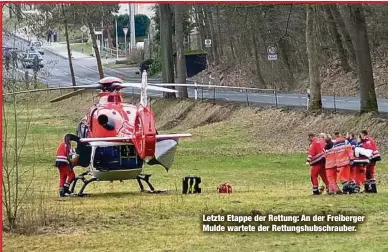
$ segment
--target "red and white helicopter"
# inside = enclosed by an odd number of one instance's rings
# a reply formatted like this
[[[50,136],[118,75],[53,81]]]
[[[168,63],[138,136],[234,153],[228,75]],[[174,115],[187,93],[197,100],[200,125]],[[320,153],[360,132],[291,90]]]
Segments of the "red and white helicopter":
[[[101,90],[99,94],[99,102],[90,108],[88,112],[80,122],[76,134],[67,134],[71,140],[77,142],[76,153],[80,156],[77,165],[88,169],[77,177],[69,188],[72,193],[78,180],[83,180],[83,185],[77,196],[83,196],[86,186],[93,181],[123,181],[137,178],[141,191],[145,191],[141,181],[145,181],[150,188],[150,192],[156,192],[154,188],[149,181],[150,174],[143,174],[144,164],[153,165],[162,165],[167,171],[172,166],[179,138],[190,137],[192,134],[158,134],[155,125],[154,115],[148,102],[147,90],[166,92],[178,92],[174,90],[147,84],[147,74],[144,70],[141,83],[124,83],[121,79],[113,77],[106,77],[100,80],[98,84],[41,89],[17,92],[12,94],[64,89],[80,89],[49,101],[57,102],[82,93],[89,90]],[[137,88],[141,89],[139,105],[124,103],[121,88]],[[86,179],[86,175],[92,178]]]

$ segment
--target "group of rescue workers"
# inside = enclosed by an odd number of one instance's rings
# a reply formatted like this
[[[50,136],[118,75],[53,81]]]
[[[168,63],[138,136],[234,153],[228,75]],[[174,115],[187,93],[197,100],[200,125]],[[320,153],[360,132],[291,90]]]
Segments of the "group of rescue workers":
[[[344,138],[338,131],[333,139],[329,134],[321,133],[317,135],[311,133],[308,135],[310,143],[306,165],[311,166],[310,175],[313,188],[313,194],[316,195],[322,194],[326,187],[327,194],[343,194],[360,193],[362,185],[364,185],[365,193],[377,193],[377,189],[375,177],[375,172],[376,162],[381,161],[381,157],[375,142],[368,134],[367,130],[362,130],[357,136],[352,132],[348,132]],[[319,187],[318,176],[323,180],[325,186]],[[342,185],[342,191],[339,187],[337,183],[339,180]]]

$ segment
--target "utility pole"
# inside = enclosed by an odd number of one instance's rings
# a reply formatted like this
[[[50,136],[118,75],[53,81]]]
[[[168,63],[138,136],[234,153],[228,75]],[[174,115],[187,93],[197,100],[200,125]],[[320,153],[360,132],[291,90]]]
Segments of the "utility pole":
[[[116,39],[116,60],[118,60],[118,28],[117,17],[115,14],[115,23]]]
[[[132,49],[136,48],[135,30],[135,4],[129,4],[130,16],[130,36],[131,50],[132,52]]]

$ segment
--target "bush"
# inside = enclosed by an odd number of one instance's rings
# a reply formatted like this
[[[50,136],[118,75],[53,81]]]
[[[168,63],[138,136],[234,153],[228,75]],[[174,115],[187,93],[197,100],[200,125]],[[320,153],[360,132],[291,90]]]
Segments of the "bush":
[[[149,75],[152,76],[157,74],[161,72],[162,70],[162,64],[160,59],[159,58],[155,60],[152,60],[152,64],[149,65]]]

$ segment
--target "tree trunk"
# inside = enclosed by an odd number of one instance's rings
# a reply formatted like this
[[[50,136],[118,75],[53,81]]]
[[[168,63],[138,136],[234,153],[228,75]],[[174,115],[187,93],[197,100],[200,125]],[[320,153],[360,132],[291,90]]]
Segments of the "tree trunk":
[[[202,44],[204,44],[204,40],[207,39],[211,38],[211,33],[209,25],[209,23],[207,20],[206,13],[203,7],[201,6],[199,14],[201,24],[205,24],[203,25],[204,29],[204,36],[205,36],[202,42]],[[207,59],[208,61],[209,62],[214,60],[213,50],[212,52],[211,48],[206,48],[208,55]]]
[[[337,25],[339,33],[341,34],[342,40],[342,41],[347,52],[348,58],[352,66],[355,67],[356,65],[356,61],[355,50],[351,39],[348,31],[346,27],[343,19],[336,5],[328,5],[331,11],[334,20]]]
[[[253,50],[255,58],[256,70],[256,74],[258,78],[259,84],[260,82],[259,87],[261,88],[265,88],[266,86],[266,84],[261,72],[260,65],[260,56],[258,50],[258,46],[256,40],[255,33],[253,32],[252,31],[251,35],[253,47]]]
[[[168,4],[159,4],[160,18],[160,42],[161,46],[162,66],[162,77],[163,83],[174,83],[174,70],[173,57],[172,34],[172,15],[171,6]],[[164,93],[164,98],[176,98],[175,93]]]
[[[295,82],[294,74],[292,64],[290,58],[289,52],[290,52],[289,42],[288,42],[287,38],[281,38],[278,44],[279,48],[279,53],[283,59],[284,63],[287,68],[287,76],[288,88],[289,90],[294,88],[296,83]]]
[[[62,9],[62,14],[64,18],[65,34],[67,46],[68,56],[70,72],[71,72],[72,85],[75,86],[76,86],[75,74],[74,71],[72,63],[71,51],[69,39],[68,30],[68,24],[67,19],[64,8],[63,4],[61,5]]]
[[[216,18],[217,32],[217,36],[218,34],[216,41],[222,41],[222,37],[221,20],[221,16],[219,11],[220,7],[220,5],[217,5],[215,6],[216,10]],[[218,50],[219,57],[222,58],[224,54],[223,49],[223,43],[219,43]]]
[[[175,31],[176,53],[177,76],[177,83],[184,84],[186,83],[186,72],[187,74],[186,65],[186,61],[184,53],[184,36],[183,17],[186,10],[186,6],[182,4],[175,4]],[[178,93],[180,98],[188,98],[188,94],[187,87],[178,87],[179,93]]]
[[[205,36],[205,29],[203,24],[203,20],[200,15],[200,11],[202,11],[203,10],[199,7],[195,5],[194,4],[195,14],[195,21],[198,25],[198,31],[200,43],[199,44],[199,49],[202,49],[203,47],[204,40]]]
[[[316,23],[316,6],[311,5],[307,5],[306,26],[306,40],[308,60],[309,70],[309,77],[311,96],[309,103],[308,110],[312,112],[317,112],[322,110],[321,89],[321,84],[319,74],[319,57],[318,44],[315,27]]]
[[[8,5],[9,14],[9,18],[12,19],[13,17],[13,12],[12,7],[13,9],[13,4],[8,4],[7,7]]]
[[[112,49],[116,47],[115,46],[113,43],[112,35],[111,31],[112,29],[112,25],[107,26],[110,28],[106,29],[106,32],[108,40],[108,47]]]
[[[334,38],[335,43],[340,61],[343,68],[345,72],[347,72],[351,71],[351,69],[348,63],[345,50],[343,47],[343,43],[342,42],[341,37],[336,27],[334,19],[330,9],[330,5],[323,5],[324,9],[325,16],[328,23],[328,24],[331,34]]]
[[[97,61],[97,65],[100,77],[100,79],[104,78],[104,74],[102,64],[99,50],[97,45],[96,36],[94,32],[93,26],[90,20],[88,24],[92,41],[92,45],[94,50],[96,59]]]
[[[370,51],[369,42],[368,38],[365,18],[363,9],[362,5],[347,5],[346,8],[350,14],[349,17],[351,18],[349,23],[351,26],[351,35],[354,47],[356,52],[357,70],[360,86],[360,112],[363,113],[374,112],[378,112],[378,106],[376,96],[373,74]]]
[[[210,37],[212,41],[211,48],[214,60],[215,65],[218,65],[220,61],[219,58],[218,47],[219,47],[214,26],[215,26],[214,23],[213,12],[212,14],[213,9],[210,9],[210,10],[206,8],[205,10],[206,16],[210,31]],[[210,5],[209,6],[210,8]]]

